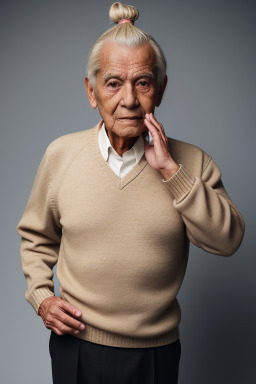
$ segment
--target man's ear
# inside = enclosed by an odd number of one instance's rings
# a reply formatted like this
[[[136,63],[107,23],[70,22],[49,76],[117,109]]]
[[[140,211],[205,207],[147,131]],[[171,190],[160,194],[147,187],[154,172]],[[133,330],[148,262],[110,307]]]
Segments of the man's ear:
[[[162,85],[159,87],[157,96],[156,105],[158,107],[160,106],[164,92],[168,81],[168,78],[166,74]]]
[[[86,77],[85,80],[85,87],[90,104],[93,109],[97,108],[97,102],[95,96],[95,95],[92,84],[90,82],[88,77]]]

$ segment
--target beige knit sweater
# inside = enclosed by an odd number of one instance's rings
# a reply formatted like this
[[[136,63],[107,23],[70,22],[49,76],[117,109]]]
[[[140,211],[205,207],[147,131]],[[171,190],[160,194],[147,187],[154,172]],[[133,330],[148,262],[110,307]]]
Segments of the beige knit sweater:
[[[100,153],[97,136],[101,123],[90,129],[65,135],[50,143],[41,161],[25,211],[17,227],[17,231],[21,237],[21,263],[27,282],[26,298],[36,311],[44,299],[54,294],[53,274],[52,269],[57,262],[57,275],[60,282],[61,297],[79,308],[82,313],[81,321],[87,326],[76,337],[100,344],[121,347],[149,347],[165,345],[179,338],[180,308],[176,297],[183,280],[188,260],[189,241],[208,252],[226,256],[233,254],[239,248],[244,232],[244,220],[228,196],[221,181],[221,173],[211,157],[196,146],[169,138],[170,151],[175,161],[183,166],[171,179],[164,181],[160,173],[148,164],[144,155],[131,171],[122,179],[113,172]]]

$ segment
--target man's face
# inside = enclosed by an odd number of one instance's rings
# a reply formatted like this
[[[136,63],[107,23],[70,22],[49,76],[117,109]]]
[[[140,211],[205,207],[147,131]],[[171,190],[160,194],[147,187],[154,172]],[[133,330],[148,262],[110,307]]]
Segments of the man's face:
[[[87,78],[85,84],[90,103],[93,108],[98,107],[101,116],[108,130],[121,137],[132,137],[139,136],[142,132],[148,130],[144,124],[144,118],[146,113],[154,112],[155,106],[159,106],[163,94],[167,79],[163,87],[157,87],[156,80],[156,75],[153,70],[154,62],[154,52],[151,46],[147,44],[137,47],[125,47],[111,40],[107,40],[104,44],[100,52],[100,68],[96,76],[96,83],[93,90]]]

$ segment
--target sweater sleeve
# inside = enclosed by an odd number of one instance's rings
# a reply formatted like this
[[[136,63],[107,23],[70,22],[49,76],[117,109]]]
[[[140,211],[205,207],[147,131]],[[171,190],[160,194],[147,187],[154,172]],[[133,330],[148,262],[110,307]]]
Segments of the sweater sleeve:
[[[49,146],[48,147],[39,166],[26,208],[22,217],[17,226],[17,233],[21,236],[20,251],[22,269],[27,282],[27,290],[25,296],[26,300],[32,305],[37,314],[41,302],[46,298],[54,295],[53,271],[51,270],[57,261],[62,232],[57,210],[54,199],[53,176],[52,168],[53,160]]]
[[[225,256],[231,256],[239,247],[242,241],[244,234],[245,226],[243,218],[241,214],[232,202],[225,189],[221,179],[221,172],[210,156],[202,173],[201,177],[193,177],[181,164],[179,170],[168,180],[162,180],[174,198],[173,203],[174,207],[180,212],[186,227],[186,232],[189,239],[192,243],[210,253]]]

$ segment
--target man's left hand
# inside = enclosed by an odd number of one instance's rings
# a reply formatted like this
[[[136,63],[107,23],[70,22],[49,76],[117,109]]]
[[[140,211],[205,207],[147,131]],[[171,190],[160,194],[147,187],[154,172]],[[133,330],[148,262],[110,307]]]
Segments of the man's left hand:
[[[145,115],[144,123],[152,135],[154,143],[152,147],[146,142],[144,142],[145,150],[145,156],[147,160],[151,167],[159,171],[166,180],[170,178],[176,173],[179,168],[179,166],[173,159],[170,153],[168,144],[168,140],[165,134],[163,126],[158,122],[152,113]]]

